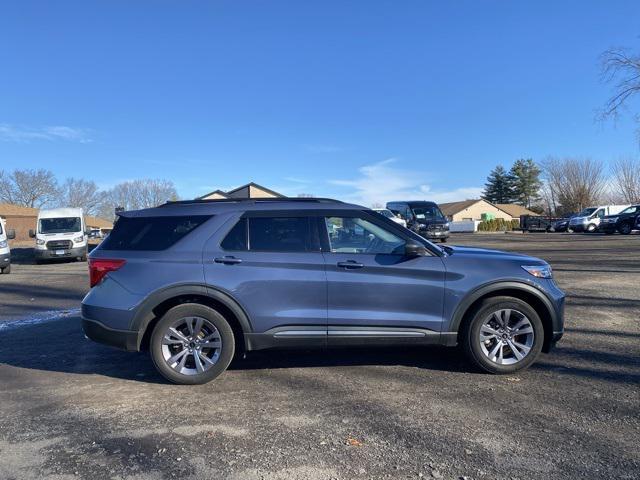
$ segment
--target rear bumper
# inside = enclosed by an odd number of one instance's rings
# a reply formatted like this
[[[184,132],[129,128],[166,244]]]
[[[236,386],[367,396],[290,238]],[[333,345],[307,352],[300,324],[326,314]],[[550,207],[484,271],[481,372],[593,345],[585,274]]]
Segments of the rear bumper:
[[[86,336],[93,341],[129,351],[135,351],[139,350],[138,345],[138,331],[134,331],[121,328],[121,326],[128,325],[129,318],[126,311],[112,309],[92,306],[83,303],[81,306],[82,326]]]
[[[617,231],[617,226],[615,223],[609,224],[605,224],[601,223],[598,228],[599,231],[604,232],[609,232],[613,233]]]
[[[573,225],[569,225],[569,227],[567,227],[575,232],[582,232],[586,230],[585,225],[583,224],[577,224]]]
[[[82,320],[82,327],[86,336],[93,341],[128,351],[138,351],[137,345],[138,333],[133,331],[119,330],[112,329],[97,321],[84,318]]]
[[[87,246],[61,250],[34,249],[35,258],[39,260],[44,259],[66,258],[70,258],[81,257],[86,256],[87,252]],[[57,254],[56,252],[62,252],[61,254]]]

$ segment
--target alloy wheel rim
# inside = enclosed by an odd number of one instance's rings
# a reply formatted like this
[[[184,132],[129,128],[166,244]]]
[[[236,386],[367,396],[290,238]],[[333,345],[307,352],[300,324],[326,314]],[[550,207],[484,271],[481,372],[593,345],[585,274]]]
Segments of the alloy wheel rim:
[[[162,338],[162,355],[167,365],[175,371],[183,375],[196,375],[204,373],[214,366],[219,359],[222,347],[222,339],[218,330],[213,323],[203,317],[190,316],[181,318],[171,323]]]
[[[528,317],[523,313],[514,309],[501,309],[492,313],[485,318],[481,326],[479,336],[480,346],[483,353],[490,361],[499,365],[511,365],[521,362],[529,355],[535,339],[534,329]]]

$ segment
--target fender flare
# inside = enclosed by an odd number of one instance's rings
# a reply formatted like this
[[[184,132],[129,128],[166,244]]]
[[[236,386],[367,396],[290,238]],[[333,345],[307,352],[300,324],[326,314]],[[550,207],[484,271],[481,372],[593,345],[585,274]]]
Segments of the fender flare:
[[[156,291],[147,296],[143,302],[136,308],[137,312],[131,321],[129,330],[137,332],[137,349],[139,350],[145,333],[149,324],[155,317],[153,310],[159,305],[169,299],[181,296],[196,295],[210,298],[222,304],[230,310],[237,319],[244,334],[253,332],[252,325],[246,312],[234,298],[228,293],[204,284],[192,283],[185,284],[174,285]]]
[[[481,298],[493,293],[506,290],[518,290],[528,294],[532,294],[539,300],[540,300],[546,309],[552,324],[552,331],[557,323],[557,314],[552,303],[544,292],[529,284],[518,281],[500,281],[498,282],[481,286],[469,293],[458,304],[454,312],[450,326],[449,331],[457,334],[462,321],[472,304]]]

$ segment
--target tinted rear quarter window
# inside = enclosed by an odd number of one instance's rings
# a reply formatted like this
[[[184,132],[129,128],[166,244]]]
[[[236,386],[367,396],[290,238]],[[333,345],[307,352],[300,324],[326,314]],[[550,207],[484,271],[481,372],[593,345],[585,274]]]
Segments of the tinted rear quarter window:
[[[167,216],[145,217],[119,217],[114,226],[113,230],[102,243],[100,248],[104,250],[140,250],[155,251],[167,249],[183,238],[211,217],[210,215],[197,215],[195,216]]]
[[[247,220],[243,218],[236,223],[235,225],[229,232],[221,243],[221,247],[225,250],[238,251],[242,251],[247,250]]]

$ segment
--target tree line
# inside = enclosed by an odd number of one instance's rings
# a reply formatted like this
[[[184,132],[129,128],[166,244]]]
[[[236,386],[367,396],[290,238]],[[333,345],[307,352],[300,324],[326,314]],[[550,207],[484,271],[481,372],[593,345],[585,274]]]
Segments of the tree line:
[[[494,168],[488,176],[482,198],[493,203],[516,203],[535,211],[560,216],[577,212],[588,206],[600,204],[623,204],[640,203],[640,159],[628,158],[615,161],[608,170],[602,162],[589,158],[579,158],[569,157],[563,158],[549,157],[537,164],[531,159],[516,160],[509,171],[500,165]]]
[[[27,207],[40,208],[74,207],[83,209],[86,214],[112,220],[115,215],[115,209],[120,207],[128,210],[154,207],[167,201],[179,199],[173,181],[161,179],[141,179],[122,182],[108,189],[100,189],[94,181],[76,178],[67,178],[60,182],[51,171],[44,169],[17,169],[11,172],[0,170],[0,203],[9,203]]]

